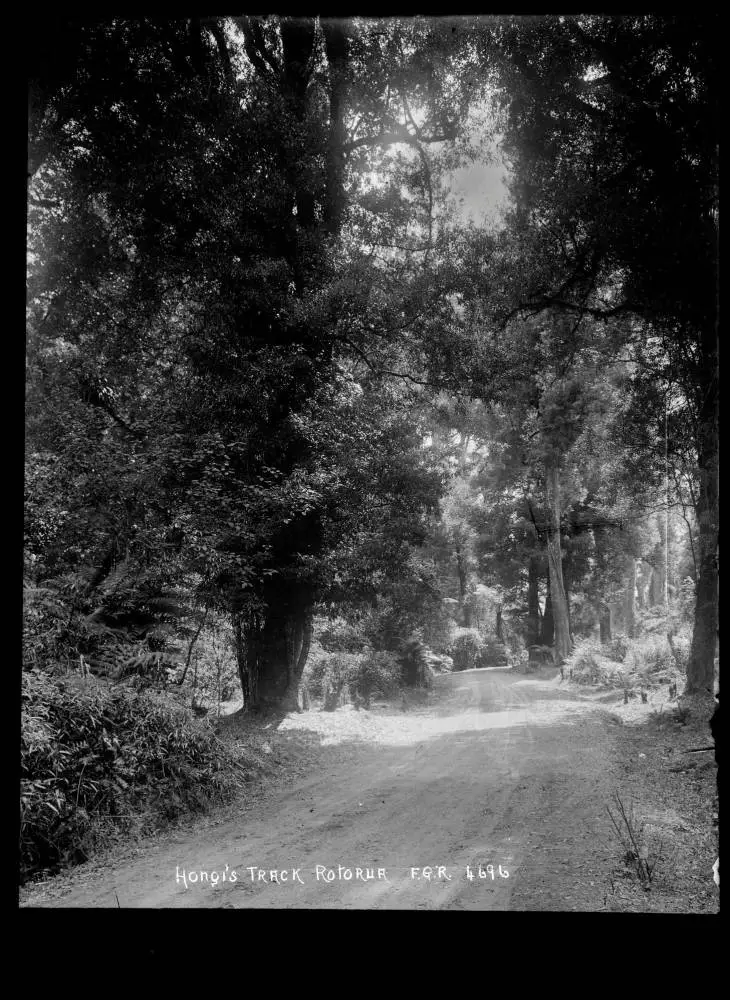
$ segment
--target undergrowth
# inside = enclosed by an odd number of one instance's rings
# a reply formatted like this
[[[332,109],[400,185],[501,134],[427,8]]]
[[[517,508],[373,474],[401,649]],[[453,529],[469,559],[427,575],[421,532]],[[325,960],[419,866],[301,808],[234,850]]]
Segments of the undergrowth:
[[[690,636],[686,629],[654,628],[632,639],[621,634],[605,645],[596,638],[586,638],[577,643],[564,665],[564,672],[577,684],[622,689],[631,692],[636,688],[646,692],[665,685],[682,688],[689,658]]]
[[[394,653],[377,651],[367,647],[362,652],[348,652],[340,650],[326,650],[315,644],[304,674],[305,683],[315,697],[327,697],[328,692],[345,690],[358,695],[367,702],[377,695],[385,697],[393,696],[400,689],[401,677],[401,666]]]
[[[236,764],[208,725],[192,718],[189,711],[151,693],[135,691],[125,686],[112,686],[93,680],[77,682],[34,671],[24,672],[22,680],[21,781],[19,847],[21,881],[83,861],[121,834],[143,834],[158,830],[184,814],[206,811],[211,805],[231,799],[237,786]]]
[[[645,832],[645,824],[636,818],[632,804],[626,805],[617,790],[614,794],[612,806],[606,807],[610,822],[618,842],[622,847],[624,863],[635,872],[640,882],[646,886],[652,882],[657,864],[662,857],[663,844],[650,845]]]

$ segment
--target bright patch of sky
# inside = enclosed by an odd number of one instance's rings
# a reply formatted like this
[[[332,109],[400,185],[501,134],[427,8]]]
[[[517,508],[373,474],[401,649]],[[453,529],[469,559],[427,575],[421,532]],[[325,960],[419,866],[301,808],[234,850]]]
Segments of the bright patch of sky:
[[[465,221],[471,220],[476,223],[487,220],[493,221],[497,219],[501,210],[506,207],[509,197],[506,185],[507,167],[498,157],[494,163],[476,163],[460,168],[453,172],[451,183],[453,193],[460,202],[461,213]]]

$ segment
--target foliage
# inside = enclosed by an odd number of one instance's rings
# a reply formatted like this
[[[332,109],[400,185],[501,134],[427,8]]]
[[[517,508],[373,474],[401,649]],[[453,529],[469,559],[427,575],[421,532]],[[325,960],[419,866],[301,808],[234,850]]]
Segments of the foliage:
[[[397,656],[401,666],[401,676],[403,684],[407,687],[415,687],[426,688],[432,686],[432,671],[429,661],[429,652],[428,648],[419,636],[414,634],[401,643]]]
[[[323,699],[323,707],[325,711],[332,711],[340,705],[350,700],[351,694],[351,687],[360,668],[361,658],[359,654],[337,652],[328,654],[322,678],[321,687]]]
[[[618,636],[602,647],[604,655],[618,663],[623,663],[626,657],[629,647],[627,640],[624,636]]]
[[[352,683],[353,689],[363,700],[367,708],[372,698],[377,697],[389,698],[395,696],[400,689],[402,680],[399,660],[394,653],[366,648],[363,654]]]
[[[572,653],[565,661],[563,667],[573,682],[582,685],[597,685],[611,687],[623,688],[626,683],[626,672],[611,659],[604,655],[603,648],[593,640],[588,639],[578,643]]]
[[[519,637],[515,637],[515,641],[511,644],[501,641],[494,633],[481,634],[481,640],[476,659],[476,666],[483,667],[507,665],[509,656],[519,652],[520,646]]]
[[[424,269],[416,254],[367,251],[409,240],[415,228],[438,247],[432,220],[441,171],[466,155],[468,143],[455,144],[476,85],[463,86],[448,68],[463,64],[463,45],[447,30],[433,30],[424,19],[394,20],[374,34],[367,23],[270,16],[227,19],[52,21],[74,57],[58,57],[51,32],[40,32],[31,71],[27,539],[35,583],[80,564],[96,567],[100,580],[123,558],[135,567],[165,564],[171,581],[185,582],[234,619],[245,664],[244,647],[272,643],[276,615],[297,628],[318,602],[369,601],[419,540],[421,517],[436,504],[440,483],[420,446],[412,395],[390,369],[424,364],[420,331],[453,314],[450,279],[432,280],[443,259]],[[263,676],[243,693],[254,699],[283,660],[273,646],[252,669]],[[414,98],[426,119],[394,129],[392,119]],[[378,169],[388,179],[383,197],[366,181]],[[451,143],[427,161],[425,147]]]
[[[227,800],[235,790],[234,767],[208,728],[192,720],[188,713],[176,706],[124,688],[112,689],[93,681],[78,685],[34,671],[23,673],[22,692],[20,834],[21,873],[24,880],[40,871],[54,871],[66,864],[82,861],[115,830],[142,832],[157,829],[184,814],[208,809],[213,803]]]
[[[460,628],[457,633],[448,652],[454,662],[454,670],[458,671],[472,669],[478,665],[478,658],[483,648],[483,638],[477,629]]]
[[[689,655],[689,641],[687,636],[676,644],[673,639],[671,647],[666,635],[646,634],[629,643],[627,653],[624,661],[628,668],[647,675],[661,675],[668,677],[685,673]]]
[[[240,691],[240,682],[235,654],[234,639],[229,625],[223,620],[213,622],[201,630],[190,657],[191,662],[185,680],[184,690],[189,691],[192,704],[199,708],[206,707],[217,709],[219,703],[229,701],[236,697]],[[178,664],[175,680],[181,682],[183,668]]]
[[[318,619],[316,625],[316,634],[318,642],[324,650],[329,651],[358,652],[364,644],[363,631],[360,623],[340,616],[327,619]]]
[[[623,428],[639,444],[626,470],[657,469],[659,455],[674,453],[688,488],[676,485],[681,507],[691,495],[699,527],[693,563],[699,576],[692,650],[687,678],[688,690],[711,690],[717,631],[719,426],[717,258],[718,222],[718,105],[719,55],[716,15],[700,13],[683,16],[631,15],[553,15],[499,19],[487,43],[500,79],[505,151],[511,163],[514,201],[501,243],[500,292],[492,301],[502,316],[544,316],[570,332],[571,351],[586,323],[600,319],[610,333],[607,357],[636,360],[627,370],[628,405]],[[680,426],[691,429],[692,445],[688,446]],[[657,434],[660,412],[665,426]]]
[[[316,641],[312,646],[309,659],[304,671],[303,680],[312,696],[323,697],[328,686],[335,686],[338,690],[346,684],[353,675],[359,663],[359,653],[339,651],[326,651]]]
[[[577,683],[660,683],[685,675],[689,688],[709,685],[716,646],[717,548],[717,20],[711,15],[556,15],[475,19],[458,30],[447,18],[326,19],[280,16],[85,19],[42,17],[29,45],[28,257],[21,852],[25,875],[85,856],[106,830],[135,816],[150,827],[229,794],[229,767],[210,735],[170,701],[188,699],[201,711],[241,685],[244,703],[282,700],[306,661],[313,613],[320,614],[304,679],[328,706],[429,683],[435,668],[466,669],[524,659],[525,649],[579,640],[566,664]],[[510,206],[496,225],[465,225],[448,190],[450,173],[481,155],[480,144],[498,130],[509,171]],[[598,647],[592,636],[621,607],[625,635]],[[45,678],[78,670],[119,684]],[[485,124],[487,86],[498,120]]]
[[[60,577],[45,579],[42,586],[26,581],[24,589],[24,616],[23,649],[25,670],[40,667],[51,671],[77,669],[83,674],[89,671],[118,680],[133,675],[143,684],[164,688],[178,667],[179,642],[188,634],[191,615],[185,594],[166,585],[159,571],[150,572],[134,566],[127,560],[117,566],[100,585],[93,586],[90,571],[71,571]]]
[[[623,849],[623,861],[634,868],[640,882],[648,886],[652,882],[657,864],[662,857],[662,843],[650,845],[644,830],[645,822],[637,820],[632,802],[627,807],[617,790],[613,797],[614,810],[607,806],[607,812],[618,842]]]
[[[685,631],[672,639],[671,647],[665,634],[645,633],[634,639],[627,639],[622,636],[604,646],[592,637],[579,641],[563,666],[573,682],[580,684],[597,685],[618,688],[631,688],[639,686],[647,689],[679,682],[685,675],[690,646],[690,632]]]
[[[431,651],[427,656],[428,664],[433,672],[435,674],[452,672],[454,666],[452,657],[442,654],[438,654]]]
[[[66,624],[37,621],[48,642],[29,644],[33,663],[84,654],[72,632],[89,614],[115,629],[132,605],[97,593],[116,565],[128,565],[131,587],[143,590],[139,570],[160,570],[159,586],[188,590],[192,605],[211,604],[232,618],[239,637],[239,669],[269,643],[253,670],[265,677],[284,668],[274,621],[298,633],[315,606],[371,612],[368,641],[393,651],[417,627],[435,647],[445,624],[444,598],[458,601],[460,622],[473,625],[475,577],[519,607],[531,585],[525,629],[534,634],[539,594],[526,578],[528,562],[543,560],[549,520],[544,463],[560,465],[561,532],[575,634],[589,631],[593,606],[619,586],[621,556],[654,548],[636,527],[637,511],[656,503],[661,414],[665,416],[680,501],[705,586],[712,533],[689,511],[697,496],[695,466],[712,471],[712,448],[692,439],[681,413],[704,406],[710,364],[689,364],[676,331],[687,329],[698,356],[712,362],[705,321],[714,316],[714,285],[707,278],[715,253],[711,19],[669,19],[584,15],[469,22],[462,33],[430,19],[324,20],[269,16],[88,21],[58,17],[38,31],[31,68],[26,525],[28,578],[35,587],[76,573],[90,584]],[[479,103],[491,81],[510,166],[513,203],[498,229],[462,225],[448,196],[448,173],[481,151],[467,136],[467,123],[489,135]],[[691,196],[678,202],[674,186],[660,184],[674,155]],[[55,37],[64,37],[69,55],[58,54]]]
[[[678,620],[680,624],[686,624],[691,622],[696,601],[696,583],[691,577],[687,576],[682,579],[677,597],[676,608]]]
[[[304,680],[311,694],[325,699],[328,695],[337,697],[345,690],[348,697],[361,698],[366,707],[373,697],[392,697],[399,691],[402,681],[402,664],[394,653],[375,649],[369,646],[362,647],[359,652],[327,651],[315,646],[304,674]]]

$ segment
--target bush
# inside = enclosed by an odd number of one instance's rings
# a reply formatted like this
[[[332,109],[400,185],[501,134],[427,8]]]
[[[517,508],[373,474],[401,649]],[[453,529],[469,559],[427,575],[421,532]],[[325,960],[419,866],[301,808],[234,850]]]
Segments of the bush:
[[[605,646],[598,645],[590,638],[577,644],[569,657],[565,660],[564,669],[575,683],[590,685],[604,685],[612,687],[624,687],[626,675],[621,668],[614,666],[614,662],[604,655]]]
[[[361,626],[352,623],[342,617],[333,618],[317,618],[316,627],[317,640],[321,648],[327,652],[339,652],[356,653],[362,648],[364,640]]]
[[[20,840],[21,880],[39,871],[54,871],[66,864],[83,861],[112,834],[127,830],[142,833],[160,828],[185,812],[205,811],[213,802],[228,800],[235,792],[234,764],[206,724],[193,720],[187,711],[150,695],[92,682],[79,686],[32,671],[22,677]]]
[[[322,648],[319,642],[315,640],[312,644],[303,675],[303,681],[312,696],[322,697],[323,683],[324,677],[330,663],[333,653]]]
[[[226,702],[240,695],[240,681],[233,634],[231,629],[219,623],[202,632],[194,648],[187,674],[185,687],[190,694],[192,702],[216,710],[219,702]]]
[[[483,646],[481,636],[477,630],[464,628],[459,630],[449,650],[449,654],[453,660],[454,670],[460,671],[474,668],[477,664],[477,658]]]
[[[692,633],[691,628],[685,627],[672,636],[671,643],[671,650],[676,668],[682,676],[686,676],[691,652],[691,639]]]
[[[418,635],[413,635],[408,640],[402,641],[398,657],[401,669],[401,678],[404,685],[408,687],[430,687],[433,679],[433,672],[429,664],[429,657],[430,651],[423,642]]]
[[[383,651],[376,651],[371,648],[366,648],[361,657],[352,682],[353,690],[362,697],[367,706],[372,697],[379,696],[387,698],[395,696],[400,688],[401,672],[401,665],[394,653]]]
[[[325,710],[330,711],[347,702],[350,696],[350,689],[356,686],[362,663],[362,654],[350,652],[325,650],[315,641],[303,676],[303,681],[311,695],[323,698]]]
[[[544,665],[553,665],[555,661],[553,647],[545,645],[532,644],[527,651],[527,669],[530,671]]]
[[[444,654],[450,644],[450,638],[453,625],[453,620],[448,610],[448,606],[441,601],[435,606],[430,608],[428,613],[419,623],[423,640],[430,649],[437,651],[439,655]]]
[[[523,635],[516,629],[508,626],[505,630],[505,643],[507,651],[507,659],[513,666],[523,662],[528,656],[525,639]]]
[[[481,638],[476,657],[476,661],[475,665],[478,667],[501,666],[509,664],[509,655],[507,646],[494,635],[489,634]]]
[[[331,711],[350,700],[350,688],[354,683],[360,667],[361,655],[354,653],[334,652],[327,655],[327,661],[322,680],[321,688],[324,701],[324,710]]]
[[[626,661],[631,660],[635,669],[642,673],[656,675],[662,673],[674,675],[684,658],[685,669],[689,653],[689,647],[672,639],[672,645],[677,653],[676,657],[665,635],[647,635],[631,643]]]
[[[682,623],[690,625],[694,619],[694,613],[697,596],[696,585],[694,580],[689,576],[684,578],[680,585],[676,603],[676,611]]]
[[[304,679],[311,694],[324,699],[328,710],[332,710],[357,695],[367,706],[373,697],[394,697],[401,688],[401,663],[395,653],[384,651],[377,651],[367,645],[360,653],[328,652],[317,646],[306,667]]]
[[[127,667],[140,675],[160,666],[160,658],[152,654],[164,654],[173,637],[185,634],[189,629],[182,623],[191,615],[181,594],[169,588],[149,570],[144,569],[125,559],[95,588],[91,586],[88,569],[83,572],[72,570],[52,579],[45,579],[40,587],[29,579],[24,582],[23,654],[25,669],[58,670],[78,665],[81,654],[96,674],[121,676]],[[161,672],[172,664],[168,661]]]
[[[617,636],[608,643],[602,646],[602,654],[617,663],[623,663],[629,648],[627,641],[623,636]]]
[[[434,673],[447,673],[453,671],[454,665],[453,660],[450,656],[437,654],[430,650],[427,654],[427,660],[430,667]]]

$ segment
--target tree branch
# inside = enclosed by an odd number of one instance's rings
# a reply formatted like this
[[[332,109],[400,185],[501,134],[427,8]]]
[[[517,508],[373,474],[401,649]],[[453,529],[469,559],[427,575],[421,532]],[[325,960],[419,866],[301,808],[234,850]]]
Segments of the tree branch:
[[[557,308],[563,311],[578,313],[582,316],[588,315],[596,319],[607,320],[617,315],[633,313],[640,316],[642,311],[639,307],[626,303],[607,309],[599,309],[582,304],[578,304],[552,296],[546,295],[531,303],[522,303],[514,307],[503,319],[501,323],[501,329],[505,328],[512,319],[524,313],[531,315],[536,315],[551,308]]]
[[[390,376],[405,380],[420,386],[431,387],[440,389],[449,388],[453,388],[450,382],[436,382],[420,380],[407,373],[389,369],[374,364],[364,351],[344,335],[340,335],[339,340],[349,346],[365,363],[375,376],[379,377]]]
[[[204,22],[205,26],[209,31],[215,40],[220,56],[223,67],[225,77],[228,83],[233,83],[233,74],[229,50],[226,38],[220,23],[217,19],[212,19]]]
[[[402,143],[418,147],[419,143],[433,143],[454,140],[457,131],[453,129],[429,136],[415,136],[404,126],[388,132],[382,132],[373,136],[365,136],[342,144],[343,151],[347,152],[367,146],[385,146]]]
[[[62,206],[62,202],[38,197],[30,196],[29,200],[31,204],[38,207],[53,208],[57,208]]]
[[[242,32],[246,54],[252,64],[262,77],[267,78],[280,75],[280,69],[266,46],[260,25],[252,16],[244,15],[233,19]]]

